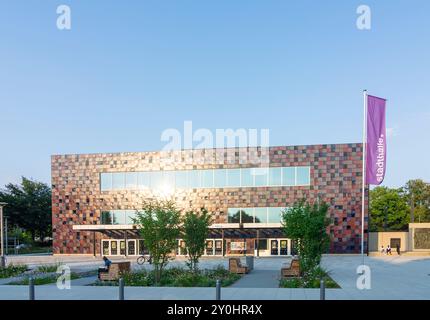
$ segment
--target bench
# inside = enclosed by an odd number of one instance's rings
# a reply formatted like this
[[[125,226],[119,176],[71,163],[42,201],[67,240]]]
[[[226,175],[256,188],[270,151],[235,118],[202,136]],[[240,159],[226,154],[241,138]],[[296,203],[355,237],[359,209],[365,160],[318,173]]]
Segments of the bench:
[[[130,262],[113,262],[110,266],[108,270],[109,271],[103,271],[99,272],[99,280],[104,281],[114,281],[119,279],[120,275],[122,275],[122,274],[130,271]]]
[[[289,277],[300,277],[301,274],[300,269],[300,264],[298,259],[293,259],[288,267],[284,265],[281,269],[281,276],[282,278]]]
[[[241,263],[240,258],[230,258],[229,261],[229,271],[232,273],[241,274],[245,274],[249,272],[249,268],[247,266],[243,266]]]

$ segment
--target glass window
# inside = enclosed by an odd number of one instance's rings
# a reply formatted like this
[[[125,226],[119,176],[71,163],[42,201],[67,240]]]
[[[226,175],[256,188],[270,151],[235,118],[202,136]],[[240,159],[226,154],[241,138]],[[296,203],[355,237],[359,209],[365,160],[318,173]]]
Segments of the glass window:
[[[158,189],[158,190],[162,189],[163,183],[163,172],[161,171],[153,171],[155,172],[151,172],[151,189]]]
[[[125,183],[126,189],[132,190],[137,189],[138,181],[138,173],[134,172],[128,172],[126,173],[125,174]]]
[[[269,171],[269,185],[272,186],[278,186],[282,185],[282,169],[280,168],[270,168]]]
[[[138,185],[139,189],[149,188],[150,186],[150,181],[151,173],[149,172],[139,172],[138,175]]]
[[[259,239],[258,243],[256,239],[256,248],[257,250],[257,246],[259,250],[267,250],[268,248],[268,243],[267,239]]]
[[[113,173],[112,176],[112,189],[116,190],[120,190],[125,188],[125,174],[123,173]]]
[[[295,168],[293,167],[286,167],[282,168],[282,185],[287,186],[294,186],[295,184]]]
[[[228,211],[228,223],[240,223],[240,209],[238,208],[229,208]]]
[[[102,241],[103,247],[103,255],[106,256],[110,255],[109,252],[109,241],[104,241],[106,240]]]
[[[134,210],[126,210],[125,213],[125,224],[130,225],[134,224],[134,219],[136,216],[136,211]]]
[[[125,224],[125,219],[124,212],[120,210],[113,210],[111,211],[112,217],[112,224],[116,225],[121,224]]]
[[[267,186],[268,184],[268,169],[266,168],[254,168],[252,172],[254,176],[255,180],[255,186],[258,187]]]
[[[232,187],[240,187],[240,178],[241,172],[240,174],[240,169],[230,169],[228,170],[227,171],[227,186]]]
[[[241,169],[241,186],[244,187],[250,187],[254,186],[254,177],[252,174],[252,169],[248,168],[244,169]]]
[[[103,225],[107,225],[112,224],[112,215],[110,211],[103,211],[101,215],[101,224]]]
[[[188,188],[187,171],[183,170],[179,171],[175,171],[175,184],[176,188]]]
[[[253,223],[254,221],[254,208],[243,208],[241,211],[241,222],[244,223]]]
[[[267,208],[263,207],[265,208],[255,208],[254,212],[255,218],[254,222],[257,223],[267,223]]]
[[[308,167],[297,167],[297,185],[310,185],[310,168]]]
[[[112,174],[110,173],[101,173],[101,191],[110,190],[112,189]]]
[[[114,241],[111,241],[111,255],[117,255],[118,253],[117,241],[116,240],[112,240]]]
[[[281,212],[282,208],[276,207],[271,207],[273,208],[268,208],[268,223],[280,223],[281,221]]]
[[[191,188],[199,188],[201,187],[200,176],[200,171],[198,170],[191,170],[189,171],[188,172],[188,187]]]
[[[213,170],[201,170],[201,175],[202,187],[205,188],[213,188]]]
[[[175,172],[173,171],[164,171],[163,174],[163,187],[164,189],[173,190],[175,187]]]
[[[226,170],[224,169],[216,169],[214,173],[214,187],[217,188],[222,188],[226,186]]]

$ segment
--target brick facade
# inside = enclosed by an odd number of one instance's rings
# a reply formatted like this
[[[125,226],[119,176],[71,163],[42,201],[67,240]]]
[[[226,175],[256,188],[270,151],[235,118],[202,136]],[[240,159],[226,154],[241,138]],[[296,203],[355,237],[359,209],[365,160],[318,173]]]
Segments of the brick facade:
[[[311,166],[311,185],[295,187],[268,187],[209,189],[197,189],[183,190],[175,193],[174,199],[182,209],[206,207],[213,214],[215,223],[227,223],[227,208],[232,207],[283,207],[293,204],[296,200],[304,198],[313,203],[318,198],[330,204],[329,214],[333,222],[328,229],[331,238],[330,251],[334,253],[358,253],[360,249],[361,214],[362,143],[344,144],[270,147],[270,167],[285,166]],[[52,155],[52,199],[53,249],[55,254],[70,254],[75,253],[90,254],[94,251],[90,232],[77,232],[72,230],[72,225],[100,224],[101,212],[105,210],[122,209],[140,209],[143,200],[153,196],[149,190],[133,191],[100,191],[100,172],[168,170],[252,167],[239,159],[238,153],[233,153],[234,163],[229,162],[213,164],[195,162],[190,164],[186,159],[192,155],[197,159],[204,156],[205,150],[194,151],[187,150],[174,152],[154,152],[60,155]],[[169,162],[159,160],[174,157],[184,160]],[[98,235],[96,252],[100,252],[100,235]],[[366,217],[367,215],[367,197],[366,199]]]

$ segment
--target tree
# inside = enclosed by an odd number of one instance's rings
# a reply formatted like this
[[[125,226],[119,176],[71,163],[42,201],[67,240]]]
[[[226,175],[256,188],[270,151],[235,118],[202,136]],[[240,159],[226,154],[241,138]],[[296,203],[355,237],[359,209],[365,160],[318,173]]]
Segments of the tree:
[[[183,223],[183,232],[184,230],[183,238],[186,244],[188,256],[188,265],[191,271],[197,271],[198,267],[198,263],[200,258],[204,252],[206,243],[206,239],[209,233],[209,226],[211,222],[211,218],[207,210],[201,208],[200,212],[189,211],[185,215]]]
[[[404,188],[404,194],[408,202],[410,213],[410,221],[412,224],[415,220],[417,217],[419,222],[430,222],[430,184],[425,183],[422,179],[416,179],[414,180],[409,180],[406,184]]]
[[[5,189],[0,191],[0,201],[8,203],[4,208],[4,213],[8,218],[8,222],[11,228],[21,228],[31,233],[33,241],[39,236],[42,241],[47,235],[51,235],[52,230],[51,189],[47,184],[35,181],[22,177],[22,181],[20,185],[10,183],[5,186]]]
[[[402,189],[393,189],[385,187],[377,187],[370,191],[370,231],[385,231],[389,230],[394,231],[407,229],[409,218],[407,202],[407,198],[402,193]]]
[[[161,278],[163,270],[171,258],[173,252],[177,246],[177,240],[180,234],[181,213],[180,212],[172,201],[153,201],[153,202],[144,203],[142,211],[137,212],[134,223],[140,227],[140,233],[144,241],[145,246],[148,250],[152,258],[152,262],[154,266],[156,283],[158,283]]]
[[[328,206],[324,203],[311,205],[303,201],[299,201],[292,207],[285,209],[282,214],[282,223],[285,236],[296,242],[297,246],[298,254],[300,258],[300,266],[305,278],[311,275],[319,265],[321,260],[322,254],[328,250],[329,241],[329,237],[326,231],[330,221],[327,217]]]

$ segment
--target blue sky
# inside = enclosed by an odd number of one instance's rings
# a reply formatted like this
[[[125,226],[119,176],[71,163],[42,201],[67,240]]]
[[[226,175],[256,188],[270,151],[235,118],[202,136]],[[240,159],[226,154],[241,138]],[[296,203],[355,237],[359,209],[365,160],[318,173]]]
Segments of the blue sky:
[[[430,129],[430,42],[429,1],[396,1],[386,0],[336,1],[236,0],[72,1],[0,0],[0,186],[19,181],[22,175],[46,182],[50,182],[50,154],[159,150],[166,144],[160,140],[161,132],[169,127],[181,130],[184,121],[191,120],[195,129],[240,128],[269,128],[271,145],[360,142],[362,134],[362,89],[368,89],[371,94],[388,98],[387,124],[389,128],[386,186],[400,186],[413,177],[430,181]],[[62,32],[56,28],[56,7],[61,4],[70,5],[72,12],[72,30]],[[356,8],[361,4],[368,4],[372,11],[372,30],[363,31],[356,29]]]

